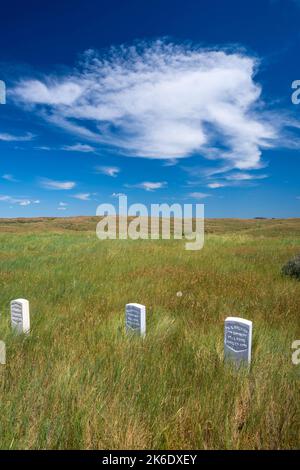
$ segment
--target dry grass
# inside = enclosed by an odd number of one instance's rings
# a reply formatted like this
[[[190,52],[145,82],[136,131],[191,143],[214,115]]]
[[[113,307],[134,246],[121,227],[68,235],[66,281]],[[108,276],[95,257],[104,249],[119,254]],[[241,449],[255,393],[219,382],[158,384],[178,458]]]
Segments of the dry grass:
[[[184,251],[184,241],[100,241],[95,237],[96,217],[62,219],[0,220],[1,318],[1,338],[7,344],[7,365],[0,368],[0,448],[64,449],[69,448],[146,448],[261,449],[298,448],[300,444],[299,367],[291,364],[291,341],[300,338],[300,282],[280,275],[281,264],[300,251],[300,220],[209,220],[206,224],[205,248],[198,252]],[[250,373],[234,371],[223,365],[223,322],[227,315],[237,315],[253,320],[253,361]],[[124,333],[124,305],[132,300],[147,305],[147,335],[145,340],[127,338]],[[31,307],[31,334],[27,338],[13,336],[9,321],[9,300],[18,297],[29,298]]]

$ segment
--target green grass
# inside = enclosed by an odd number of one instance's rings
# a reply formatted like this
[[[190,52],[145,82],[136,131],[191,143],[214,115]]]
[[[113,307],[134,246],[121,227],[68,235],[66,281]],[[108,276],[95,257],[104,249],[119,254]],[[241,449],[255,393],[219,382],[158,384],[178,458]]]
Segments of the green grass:
[[[300,448],[300,367],[291,364],[292,342],[300,337],[300,282],[280,275],[281,266],[293,255],[300,252],[300,219],[281,221],[210,220],[206,224],[207,233],[203,250],[190,252],[184,250],[184,241],[99,241],[95,236],[96,218],[72,219],[0,220],[0,331],[7,348],[7,364],[0,366],[0,449],[117,449],[121,448],[190,449],[267,449]],[[224,318],[234,315],[253,320],[253,359],[251,369],[238,372],[223,364],[223,338]],[[147,334],[145,339],[126,337],[124,330],[124,305],[129,302],[144,303],[147,308]],[[27,337],[13,335],[10,326],[9,301],[19,297],[29,298],[31,311],[31,334]]]

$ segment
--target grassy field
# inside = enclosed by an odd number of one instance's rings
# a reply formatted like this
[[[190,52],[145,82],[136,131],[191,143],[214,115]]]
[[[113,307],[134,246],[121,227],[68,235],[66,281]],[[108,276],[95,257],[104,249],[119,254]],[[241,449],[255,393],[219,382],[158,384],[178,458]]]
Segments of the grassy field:
[[[0,448],[5,449],[176,449],[276,449],[300,447],[300,367],[291,363],[291,343],[300,337],[300,281],[282,277],[280,267],[293,255],[300,252],[300,220],[206,220],[206,237],[203,251],[184,251],[184,241],[99,241],[95,236],[96,218],[66,219],[34,219],[0,220],[0,331],[7,348],[7,365],[0,365]],[[251,370],[238,372],[223,364],[223,332],[225,316],[243,316],[253,322],[253,358]],[[126,337],[124,330],[124,305],[129,302],[138,302],[147,305],[147,335],[145,339]],[[9,301],[19,297],[29,298],[31,310],[31,334],[27,337],[13,335],[10,326]]]

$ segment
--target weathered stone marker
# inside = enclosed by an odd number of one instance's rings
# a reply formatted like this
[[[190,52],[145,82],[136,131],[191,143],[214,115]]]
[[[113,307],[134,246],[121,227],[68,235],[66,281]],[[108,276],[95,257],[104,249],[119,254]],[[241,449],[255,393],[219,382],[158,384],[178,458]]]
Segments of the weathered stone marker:
[[[4,341],[0,341],[0,364],[5,365],[6,363],[6,346]]]
[[[230,360],[234,362],[238,365],[244,363],[248,363],[250,366],[251,360],[252,334],[252,322],[248,320],[242,318],[234,317],[227,317],[225,320],[224,343],[224,356],[225,360]]]
[[[126,304],[125,313],[125,324],[127,332],[132,332],[142,335],[140,336],[145,336],[146,332],[146,307],[143,305],[135,303]]]
[[[12,328],[16,330],[19,333],[29,333],[30,329],[29,301],[25,299],[18,299],[11,301],[11,322]]]

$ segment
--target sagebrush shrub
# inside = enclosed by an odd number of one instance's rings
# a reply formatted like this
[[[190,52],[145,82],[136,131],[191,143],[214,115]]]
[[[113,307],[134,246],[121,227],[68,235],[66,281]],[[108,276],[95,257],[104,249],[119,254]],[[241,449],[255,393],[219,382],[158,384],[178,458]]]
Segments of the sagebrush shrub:
[[[290,277],[295,277],[300,280],[300,254],[297,255],[286,263],[282,268],[282,273],[285,275],[292,276]]]

